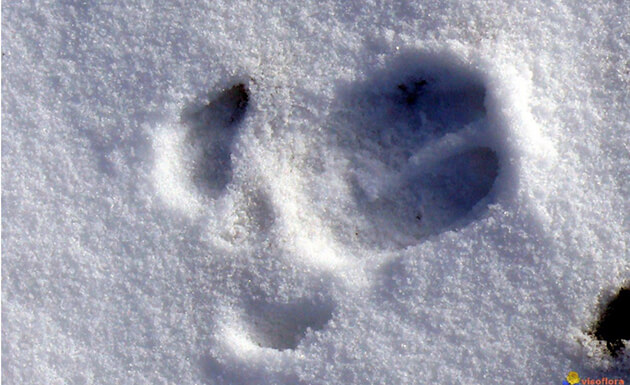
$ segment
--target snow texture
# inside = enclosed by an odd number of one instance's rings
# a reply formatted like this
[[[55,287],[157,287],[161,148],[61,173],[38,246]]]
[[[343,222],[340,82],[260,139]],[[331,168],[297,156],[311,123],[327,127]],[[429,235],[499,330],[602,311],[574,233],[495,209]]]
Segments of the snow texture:
[[[629,352],[612,356],[593,330],[611,298],[630,283],[630,22],[630,2],[624,1],[287,1],[92,2],[59,0],[43,3],[4,1],[2,9],[2,384],[21,384],[543,384],[560,383],[571,370],[583,377],[630,379]]]

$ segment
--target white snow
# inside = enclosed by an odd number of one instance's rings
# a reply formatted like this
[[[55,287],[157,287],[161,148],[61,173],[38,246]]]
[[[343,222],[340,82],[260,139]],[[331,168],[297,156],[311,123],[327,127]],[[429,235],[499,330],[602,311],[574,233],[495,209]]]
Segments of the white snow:
[[[630,280],[630,22],[630,1],[426,1],[404,2],[326,0],[279,2],[217,1],[3,3],[2,20],[2,382],[8,384],[471,384],[560,383],[572,369],[583,378],[630,378],[628,353],[614,360],[590,333],[606,301]]]

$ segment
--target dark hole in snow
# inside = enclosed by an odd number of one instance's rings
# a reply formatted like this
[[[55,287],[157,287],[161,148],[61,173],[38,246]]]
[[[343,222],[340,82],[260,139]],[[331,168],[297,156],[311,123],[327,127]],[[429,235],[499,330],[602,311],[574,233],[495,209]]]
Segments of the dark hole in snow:
[[[623,349],[624,345],[623,340],[630,340],[630,287],[626,287],[621,289],[615,297],[609,302],[601,315],[599,320],[595,326],[594,335],[598,340],[605,341],[610,354],[614,357],[618,356]]]
[[[243,117],[249,102],[249,92],[244,83],[240,83],[224,91],[219,97],[208,104],[207,108],[218,110],[223,108],[225,113],[224,118],[227,118],[228,123],[238,123]]]

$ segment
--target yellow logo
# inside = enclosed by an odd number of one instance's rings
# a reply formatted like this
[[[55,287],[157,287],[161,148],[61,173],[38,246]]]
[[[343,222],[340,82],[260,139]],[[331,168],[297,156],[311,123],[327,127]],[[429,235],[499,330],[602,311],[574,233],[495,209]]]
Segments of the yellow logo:
[[[570,371],[572,372],[569,372],[566,378],[567,383],[571,385],[573,385],[577,384],[580,380],[578,373],[574,371]]]
[[[604,377],[595,379],[589,377],[581,379],[576,371],[570,371],[565,380],[562,381],[562,385],[574,385],[580,383],[580,385],[625,385],[625,380],[617,378],[616,379]]]

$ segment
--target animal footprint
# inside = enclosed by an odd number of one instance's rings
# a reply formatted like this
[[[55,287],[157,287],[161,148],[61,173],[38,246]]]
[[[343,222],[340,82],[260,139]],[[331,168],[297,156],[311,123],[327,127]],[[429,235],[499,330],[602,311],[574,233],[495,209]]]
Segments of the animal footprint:
[[[309,330],[313,331],[322,330],[332,317],[333,307],[331,303],[316,299],[302,299],[294,302],[285,304],[268,301],[252,301],[247,308],[245,320],[249,326],[248,334],[252,341],[259,346],[278,350],[295,349]]]
[[[450,58],[417,54],[407,54],[400,57],[386,70],[361,83],[350,86],[343,96],[343,113],[336,119],[346,127],[336,126],[333,130],[353,164],[349,178],[359,215],[345,214],[356,219],[342,242],[353,241],[378,247],[403,247],[416,244],[426,236],[447,230],[468,218],[474,207],[489,194],[499,173],[500,163],[497,154],[486,141],[488,121],[484,103],[486,92],[481,76]]]
[[[155,186],[165,202],[170,206],[195,215],[202,211],[209,203],[208,198],[213,199],[220,196],[232,179],[232,157],[233,143],[238,131],[239,126],[246,114],[250,96],[247,86],[242,82],[218,93],[210,102],[190,105],[181,114],[181,121],[186,127],[173,123],[158,127],[154,134],[155,165],[153,175]]]
[[[250,94],[245,84],[240,83],[224,90],[208,103],[202,106],[195,106],[187,108],[182,115],[183,122],[189,126],[189,131],[187,140],[192,150],[192,181],[198,189],[213,194],[225,188],[232,178],[232,167],[231,163],[232,143],[237,132],[238,126],[244,117],[249,103]]]
[[[265,384],[269,383],[288,384],[302,384],[292,370],[272,370],[261,358],[271,359],[280,357],[277,353],[291,354],[292,350],[300,349],[304,340],[317,341],[316,332],[325,329],[331,320],[337,304],[330,295],[329,282],[321,276],[305,274],[289,264],[280,268],[274,269],[263,276],[255,276],[244,270],[238,273],[239,277],[244,279],[234,283],[240,286],[240,300],[229,304],[226,313],[230,316],[220,321],[222,331],[217,342],[219,348],[201,358],[200,369],[211,383],[242,384]],[[278,282],[292,281],[292,285],[287,293],[286,285]],[[281,263],[278,259],[270,263]]]
[[[489,123],[485,105],[486,90],[481,76],[450,57],[412,53],[400,56],[385,70],[362,82],[351,84],[338,90],[339,109],[331,114],[326,133],[332,138],[347,168],[333,167],[329,170],[325,159],[295,178],[311,182],[320,177],[329,179],[343,169],[340,179],[329,189],[322,183],[312,183],[296,193],[312,194],[311,199],[299,199],[299,209],[308,210],[308,201],[316,202],[309,212],[321,218],[316,222],[331,238],[323,235],[321,243],[337,238],[342,250],[351,254],[353,245],[365,248],[399,248],[417,244],[429,235],[437,234],[464,223],[487,202],[500,171],[500,159],[487,136]],[[219,336],[219,345],[227,347],[228,352],[214,351],[201,365],[210,378],[217,372],[228,382],[248,382],[255,381],[222,362],[233,360],[239,368],[243,362],[255,368],[258,362],[248,360],[263,353],[268,358],[285,356],[273,352],[297,350],[312,332],[325,329],[341,301],[339,291],[323,289],[332,296],[321,294],[323,277],[298,272],[290,262],[296,258],[276,259],[276,253],[264,254],[267,259],[251,271],[270,269],[264,273],[251,275],[270,282],[254,284],[260,289],[243,289],[239,300],[229,302],[226,319],[219,321],[225,332]],[[195,167],[195,181],[199,187],[211,192],[224,188],[231,178],[230,149],[238,124],[245,112],[250,95],[243,84],[224,91],[206,106],[186,114],[190,129],[190,141],[195,143],[198,161]],[[265,231],[267,245],[281,244],[283,220],[275,221],[275,215],[269,222],[279,227]],[[277,380],[272,372],[256,367],[261,373],[261,383],[293,383],[295,380]],[[297,294],[293,289],[310,279],[319,283],[313,287],[305,286]],[[322,203],[332,195],[346,200],[322,207]],[[271,197],[264,213],[283,213],[275,207]],[[309,232],[290,234],[307,237]],[[339,249],[330,246],[331,254]],[[327,152],[329,141],[324,140]],[[345,282],[341,273],[338,280]],[[357,283],[348,281],[350,287]]]

